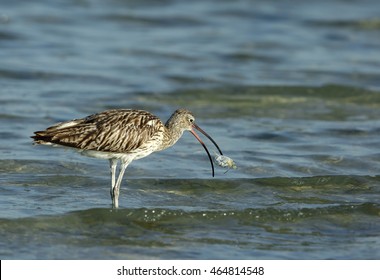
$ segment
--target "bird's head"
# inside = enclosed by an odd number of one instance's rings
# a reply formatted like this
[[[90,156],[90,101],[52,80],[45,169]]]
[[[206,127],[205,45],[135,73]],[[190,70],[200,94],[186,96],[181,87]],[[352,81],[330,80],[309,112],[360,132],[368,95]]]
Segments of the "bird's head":
[[[191,112],[185,109],[177,109],[171,116],[168,120],[166,124],[168,128],[173,130],[177,130],[182,133],[186,130],[191,131],[194,123],[195,122],[195,118]]]
[[[202,129],[195,123],[195,118],[193,114],[189,111],[185,109],[177,109],[172,115],[167,122],[166,125],[168,128],[172,128],[179,129],[181,134],[186,130],[191,132],[204,148],[209,158],[212,168],[212,175],[214,178],[214,167],[212,159],[210,154],[205,144],[194,130],[197,130],[207,137],[215,146],[217,148],[221,155],[223,154],[216,142]]]

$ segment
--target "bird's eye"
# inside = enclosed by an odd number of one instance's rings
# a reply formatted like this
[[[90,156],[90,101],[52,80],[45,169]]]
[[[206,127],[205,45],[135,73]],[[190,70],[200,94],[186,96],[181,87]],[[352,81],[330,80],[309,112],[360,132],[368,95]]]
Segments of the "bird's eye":
[[[194,122],[194,119],[190,118],[189,117],[189,122],[192,123]]]

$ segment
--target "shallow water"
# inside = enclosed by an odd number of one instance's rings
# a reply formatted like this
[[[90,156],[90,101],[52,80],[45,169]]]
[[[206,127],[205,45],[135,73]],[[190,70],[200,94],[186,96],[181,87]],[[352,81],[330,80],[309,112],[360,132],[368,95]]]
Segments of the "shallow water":
[[[302,1],[163,1],[158,5],[151,1],[72,1],[2,2],[0,12],[0,233],[0,259],[345,259],[380,259],[380,146],[379,142],[380,124],[380,26],[378,1],[322,1],[306,4]],[[110,108],[136,108],[149,110],[164,120],[178,107],[186,107],[196,115],[198,124],[215,139],[225,154],[235,160],[238,169],[228,171],[216,166],[216,176],[212,179],[210,165],[203,149],[188,132],[173,148],[134,162],[128,167],[121,191],[120,210],[112,209],[110,203],[108,162],[81,156],[69,149],[33,146],[29,137],[36,131],[60,121],[81,117]],[[210,150],[214,149],[211,143],[206,142]]]

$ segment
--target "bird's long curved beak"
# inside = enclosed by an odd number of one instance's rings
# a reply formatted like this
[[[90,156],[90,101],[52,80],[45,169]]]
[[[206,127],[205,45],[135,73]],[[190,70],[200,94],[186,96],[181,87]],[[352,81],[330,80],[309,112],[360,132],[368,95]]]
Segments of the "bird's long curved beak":
[[[206,152],[209,158],[211,164],[212,170],[212,177],[214,177],[214,167],[212,159],[210,154],[205,144],[194,130],[195,129],[190,130],[190,131],[200,143],[202,145]],[[213,143],[220,153],[222,156],[223,154],[221,150],[217,144],[212,138],[213,137],[209,136],[203,129],[201,129],[198,125],[194,124],[191,126],[196,129],[202,133],[204,135]]]

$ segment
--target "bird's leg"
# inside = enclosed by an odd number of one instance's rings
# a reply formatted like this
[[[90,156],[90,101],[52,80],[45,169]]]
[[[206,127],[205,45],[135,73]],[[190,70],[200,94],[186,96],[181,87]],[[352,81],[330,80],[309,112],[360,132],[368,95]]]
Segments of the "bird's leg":
[[[115,180],[116,170],[118,162],[118,160],[116,159],[111,159],[109,160],[110,164],[111,180],[111,187],[110,192],[111,198],[113,201],[113,190],[115,186]]]
[[[125,170],[127,167],[129,163],[122,162],[121,164],[120,171],[118,177],[118,178],[115,185],[113,189],[113,194],[112,198],[113,206],[114,208],[118,208],[118,203],[120,188],[123,177]]]

